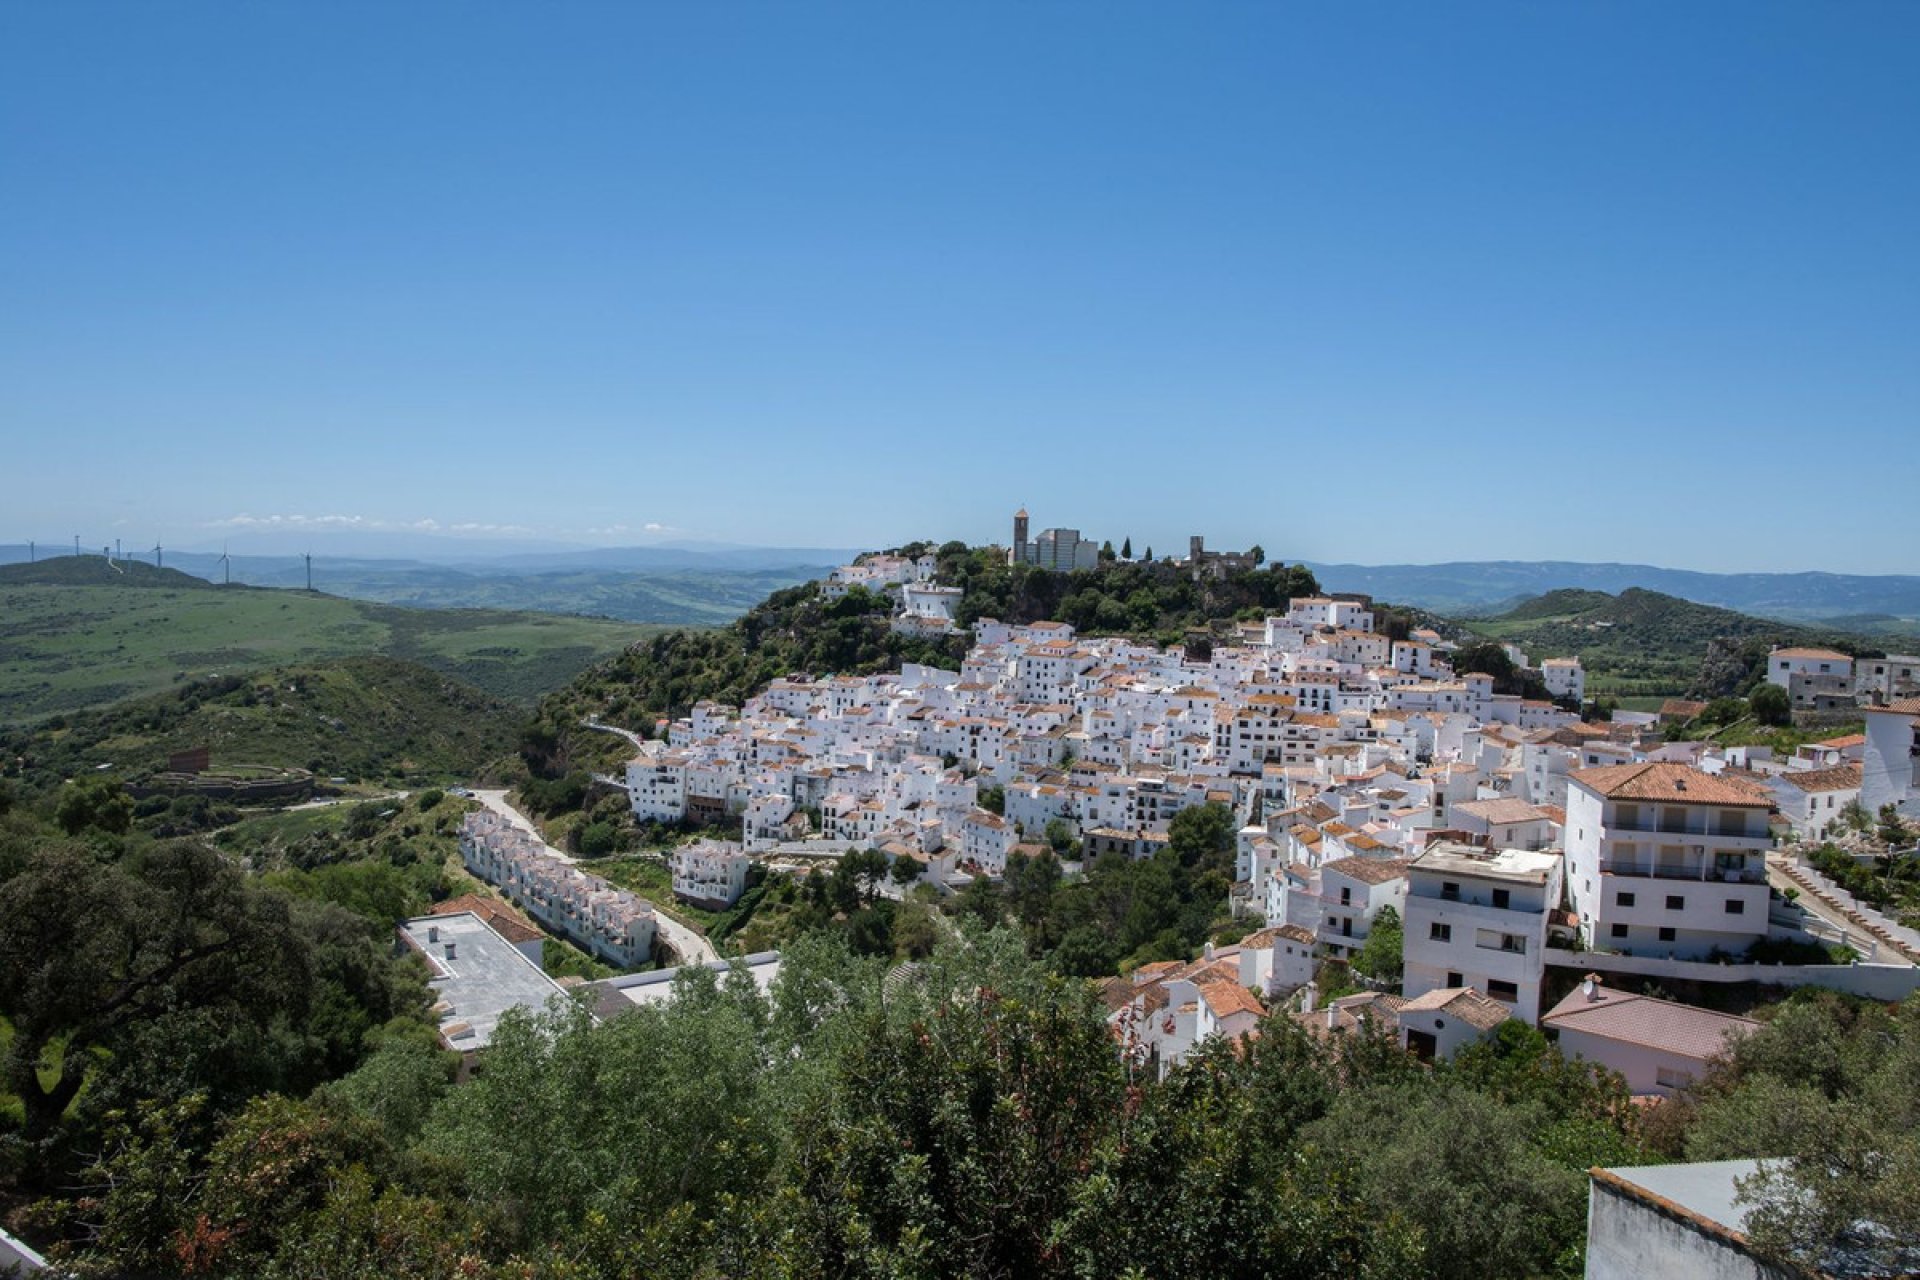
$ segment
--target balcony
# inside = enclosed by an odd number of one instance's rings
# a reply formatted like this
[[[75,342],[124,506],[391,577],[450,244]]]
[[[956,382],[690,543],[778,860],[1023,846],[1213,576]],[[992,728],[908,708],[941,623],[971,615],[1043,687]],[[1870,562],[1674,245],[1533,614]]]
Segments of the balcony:
[[[1663,820],[1637,820],[1632,822],[1612,821],[1603,823],[1604,833],[1609,837],[1627,834],[1666,835],[1681,835],[1720,840],[1751,841],[1766,841],[1771,838],[1764,826],[1758,832],[1744,825],[1738,830],[1714,829],[1712,825],[1702,822],[1671,822]]]
[[[1740,868],[1721,868],[1705,862],[1692,866],[1651,866],[1646,864],[1603,861],[1600,868],[1602,874],[1638,878],[1709,883],[1766,884],[1766,874],[1764,866]]]

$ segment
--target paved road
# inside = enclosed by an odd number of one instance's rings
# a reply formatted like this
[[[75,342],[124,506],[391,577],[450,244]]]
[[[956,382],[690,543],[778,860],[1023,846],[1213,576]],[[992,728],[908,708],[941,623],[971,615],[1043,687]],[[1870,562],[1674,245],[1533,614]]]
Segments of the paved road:
[[[507,801],[507,790],[476,790],[471,791],[472,797],[490,811],[498,815],[542,845],[548,855],[568,864],[577,862],[575,858],[547,844],[536,825]]]
[[[659,936],[675,953],[682,963],[701,963],[719,958],[717,951],[707,939],[687,925],[672,916],[656,901],[655,912]],[[536,826],[508,802],[506,790],[476,790],[471,793],[482,805],[539,841],[549,855],[569,864],[575,864],[578,860],[545,843]]]
[[[280,812],[293,812],[333,807],[344,804],[367,803],[386,800],[405,800],[411,794],[408,790],[370,795],[352,795],[315,799],[287,807]]]
[[[584,726],[590,729],[614,733],[625,738],[637,749],[642,748],[645,740],[637,733],[620,727],[606,724],[590,718],[582,722]]]

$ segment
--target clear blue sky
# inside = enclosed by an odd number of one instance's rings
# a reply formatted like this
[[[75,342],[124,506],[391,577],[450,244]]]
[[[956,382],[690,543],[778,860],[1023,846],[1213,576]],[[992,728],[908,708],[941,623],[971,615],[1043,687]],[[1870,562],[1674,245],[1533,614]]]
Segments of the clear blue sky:
[[[1003,537],[1008,512],[1169,549],[1190,534],[1313,560],[1627,559],[1698,568],[1920,571],[1920,4],[827,4],[60,4],[0,2],[0,537],[246,542],[236,519],[515,529],[581,542],[637,542],[642,530],[768,544],[879,545],[918,536]]]

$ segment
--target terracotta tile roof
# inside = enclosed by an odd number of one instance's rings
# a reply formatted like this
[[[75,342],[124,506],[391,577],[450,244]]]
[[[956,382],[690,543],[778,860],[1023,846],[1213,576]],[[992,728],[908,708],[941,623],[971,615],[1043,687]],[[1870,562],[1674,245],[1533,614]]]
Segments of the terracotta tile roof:
[[[1611,989],[1596,983],[1593,999],[1589,999],[1583,983],[1542,1018],[1542,1025],[1667,1051],[1703,1061],[1724,1051],[1729,1036],[1742,1037],[1761,1028],[1758,1022],[1697,1007]]]
[[[1852,662],[1851,656],[1831,649],[1803,647],[1776,648],[1769,653],[1770,658],[1838,660]]]
[[[1260,950],[1272,947],[1276,941],[1283,940],[1310,946],[1317,942],[1313,932],[1299,925],[1283,924],[1262,929],[1242,939],[1240,946],[1244,950]]]
[[[1404,878],[1411,860],[1353,856],[1336,860],[1325,865],[1323,871],[1341,874],[1370,885],[1377,885]]]
[[[1864,745],[1866,738],[1864,734],[1850,734],[1815,742],[1813,746],[1845,750],[1851,747]]]
[[[1858,789],[1862,786],[1863,770],[1860,765],[1852,764],[1816,770],[1791,771],[1778,775],[1782,781],[1804,792],[1822,792]]]
[[[1368,1020],[1389,1033],[1398,1032],[1399,1011],[1406,1003],[1403,997],[1390,993],[1366,992],[1357,995],[1342,997],[1312,1011],[1292,1014],[1294,1021],[1317,1035],[1326,1035],[1354,1030]]]
[[[1206,982],[1200,985],[1199,990],[1210,1011],[1216,1018],[1225,1019],[1241,1013],[1251,1013],[1257,1016],[1265,1015],[1265,1007],[1250,991],[1233,979]]]
[[[1546,817],[1544,811],[1524,800],[1516,797],[1503,797],[1489,800],[1464,802],[1453,806],[1454,811],[1477,817],[1492,825],[1507,825],[1533,821]]]
[[[1772,804],[1765,792],[1746,783],[1715,777],[1687,765],[1672,763],[1639,763],[1593,767],[1572,773],[1571,780],[1609,800],[1648,801],[1767,808]]]
[[[1512,1016],[1509,1008],[1471,987],[1436,988],[1406,1003],[1399,1009],[1402,1016],[1408,1013],[1444,1011],[1448,1014],[1483,1030],[1493,1030]]]

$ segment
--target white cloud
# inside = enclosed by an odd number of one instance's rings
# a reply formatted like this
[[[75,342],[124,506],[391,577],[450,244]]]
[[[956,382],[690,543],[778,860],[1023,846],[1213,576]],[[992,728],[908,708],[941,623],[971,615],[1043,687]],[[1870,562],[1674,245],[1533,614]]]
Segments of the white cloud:
[[[329,514],[325,515],[291,514],[260,515],[241,513],[230,517],[206,522],[208,527],[270,531],[353,531],[473,534],[496,535],[500,534],[531,535],[536,531],[525,525],[485,522],[461,522],[444,524],[430,516],[406,521],[358,515]]]

